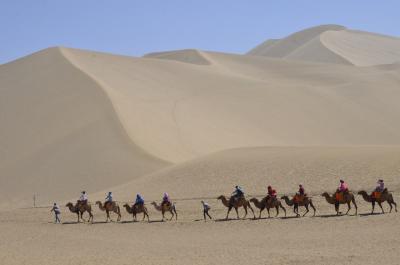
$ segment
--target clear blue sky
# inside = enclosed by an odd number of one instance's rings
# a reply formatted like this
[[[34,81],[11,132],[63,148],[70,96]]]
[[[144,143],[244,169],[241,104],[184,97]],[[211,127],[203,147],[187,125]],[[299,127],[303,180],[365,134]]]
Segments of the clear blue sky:
[[[155,51],[190,48],[238,53],[243,53],[265,40],[271,38],[279,38],[301,29],[321,24],[339,24],[352,28],[396,36],[400,36],[400,0],[372,0],[258,0],[196,0],[133,0],[129,1],[105,0],[0,0],[0,63],[4,63],[39,50],[52,46],[62,46],[80,48],[136,56]]]

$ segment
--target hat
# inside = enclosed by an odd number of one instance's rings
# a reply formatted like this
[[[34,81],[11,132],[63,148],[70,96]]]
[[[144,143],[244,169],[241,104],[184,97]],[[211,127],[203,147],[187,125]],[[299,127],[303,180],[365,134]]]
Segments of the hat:
[[[379,179],[378,182],[385,182],[381,179]]]
[[[270,189],[273,187],[269,186],[266,188]]]
[[[341,179],[340,182],[343,183],[345,182]]]

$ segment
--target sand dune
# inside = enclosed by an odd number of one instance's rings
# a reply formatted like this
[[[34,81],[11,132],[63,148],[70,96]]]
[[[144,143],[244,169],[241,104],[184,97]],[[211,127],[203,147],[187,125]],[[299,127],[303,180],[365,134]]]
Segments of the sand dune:
[[[266,41],[248,52],[249,55],[262,56],[294,60],[329,63],[346,64],[350,64],[358,66],[369,66],[383,64],[390,64],[400,60],[400,39],[394,37],[382,35],[361,31],[349,30],[341,26],[331,25],[323,25],[298,32],[279,40]]]
[[[61,200],[74,197],[83,188],[93,193],[137,179],[148,186],[147,176],[172,164],[177,164],[205,156],[211,153],[234,148],[269,146],[335,146],[400,145],[400,106],[397,99],[400,95],[399,82],[400,72],[395,61],[381,66],[359,67],[337,63],[319,63],[262,56],[244,55],[188,50],[151,54],[142,58],[138,58],[65,48],[51,48],[0,67],[1,149],[0,158],[1,180],[8,183],[3,191],[17,206],[30,204],[33,193],[39,193],[39,202],[48,203],[56,198]],[[335,52],[351,59],[354,64],[371,65],[371,57],[361,52],[355,57],[345,55],[350,50],[348,42],[363,43],[366,37],[377,45],[386,42],[381,52],[373,53],[384,62],[388,51],[398,39],[349,31],[337,26],[322,26],[295,34],[287,39],[267,44],[288,56],[306,55],[313,42],[326,48],[327,43],[337,48]],[[327,58],[331,56],[323,52],[315,58]],[[160,186],[155,193],[167,188]],[[340,37],[344,42],[333,42]],[[281,51],[276,47],[283,44]]]
[[[108,97],[96,82],[73,66],[62,54],[58,48],[49,49],[0,67],[0,95],[1,131],[0,168],[1,192],[7,199],[1,203],[11,203],[15,206],[32,205],[32,196],[36,192],[38,204],[47,204],[53,200],[67,198],[83,189],[91,191],[108,187],[117,183],[122,183],[166,165],[166,163],[149,155],[134,144],[123,129]]]

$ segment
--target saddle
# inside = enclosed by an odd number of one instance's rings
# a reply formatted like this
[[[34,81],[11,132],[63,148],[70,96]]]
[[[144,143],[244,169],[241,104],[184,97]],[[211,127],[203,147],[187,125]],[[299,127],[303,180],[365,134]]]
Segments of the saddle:
[[[293,199],[295,203],[300,203],[304,201],[305,197],[305,195],[296,194]]]
[[[372,198],[376,199],[380,199],[380,198],[382,194],[382,192],[381,192],[376,191],[372,192]]]
[[[337,192],[336,191],[335,196],[336,201],[340,202],[343,201],[344,201],[344,192]]]

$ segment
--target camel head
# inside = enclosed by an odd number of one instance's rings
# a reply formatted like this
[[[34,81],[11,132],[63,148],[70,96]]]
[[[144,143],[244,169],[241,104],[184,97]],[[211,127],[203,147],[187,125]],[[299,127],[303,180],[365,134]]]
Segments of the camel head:
[[[154,200],[152,203],[151,201],[151,205],[157,206],[157,204]]]
[[[130,207],[126,202],[123,206],[123,207],[127,208]]]
[[[284,199],[289,197],[285,195],[281,197],[282,200],[286,200]]]
[[[73,207],[73,204],[70,202],[69,201],[66,205],[66,207]]]
[[[257,198],[252,198],[251,197],[250,202],[257,203],[259,202]]]
[[[96,205],[101,205],[103,204],[99,201],[96,201]]]
[[[225,198],[225,196],[223,195],[221,195],[216,199],[221,200]]]
[[[330,197],[330,195],[326,192],[325,192],[321,194],[321,196],[326,197]]]
[[[362,191],[360,191],[356,194],[360,195],[367,194],[366,191],[360,190]]]

